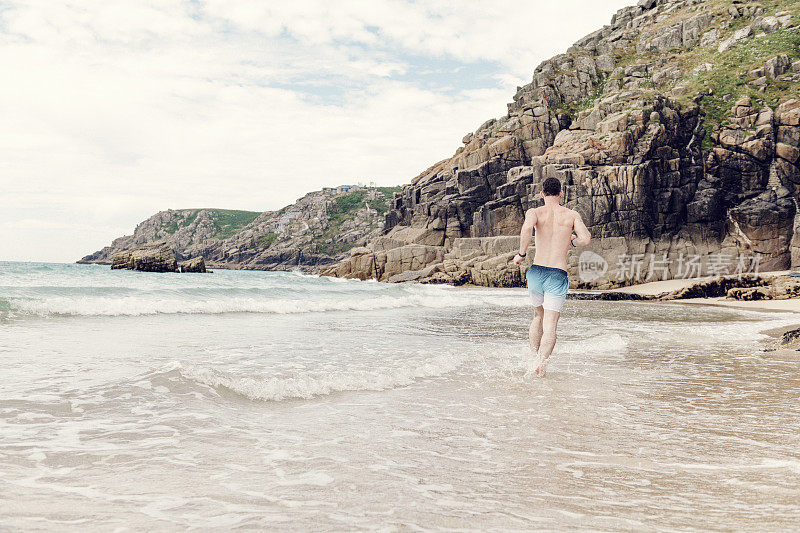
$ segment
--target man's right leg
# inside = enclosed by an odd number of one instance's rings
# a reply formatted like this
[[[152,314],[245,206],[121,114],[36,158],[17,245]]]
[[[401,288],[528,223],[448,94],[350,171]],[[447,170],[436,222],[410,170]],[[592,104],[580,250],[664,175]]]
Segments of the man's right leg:
[[[535,363],[540,346],[543,331],[542,324],[544,311],[542,306],[540,305],[534,308],[534,316],[529,329],[529,333],[530,345],[533,362]]]
[[[552,352],[557,339],[556,331],[560,313],[556,311],[545,309],[543,314],[542,325],[542,333],[541,340],[538,352],[536,373],[540,375],[544,375],[546,367],[547,361]]]

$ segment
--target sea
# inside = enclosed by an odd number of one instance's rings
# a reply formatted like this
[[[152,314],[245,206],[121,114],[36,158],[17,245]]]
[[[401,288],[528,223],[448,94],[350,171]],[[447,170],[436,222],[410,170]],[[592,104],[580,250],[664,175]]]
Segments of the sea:
[[[162,274],[110,270],[107,266],[0,262],[0,531],[478,531],[579,530],[608,531],[793,530],[800,524],[800,352],[765,351],[765,330],[800,324],[798,315],[672,303],[568,300],[562,313],[557,344],[545,378],[525,376],[531,309],[526,289],[496,289],[346,280],[298,273],[218,270],[208,274]]]

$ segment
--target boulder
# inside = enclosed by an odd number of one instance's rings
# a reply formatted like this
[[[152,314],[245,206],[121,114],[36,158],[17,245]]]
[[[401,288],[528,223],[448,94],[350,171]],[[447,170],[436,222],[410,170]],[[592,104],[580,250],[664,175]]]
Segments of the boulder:
[[[184,261],[180,263],[180,272],[185,273],[205,273],[207,272],[204,259],[202,256],[199,256],[194,258]]]
[[[800,339],[800,328],[796,328],[785,332],[782,336],[781,344],[783,345],[792,344]]]
[[[746,26],[746,27],[736,30],[730,38],[720,43],[718,47],[718,52],[722,53],[726,51],[732,47],[739,42],[752,36],[754,33],[752,26]]]
[[[787,54],[782,54],[771,59],[766,62],[764,71],[767,78],[774,80],[779,76],[789,71],[791,67],[791,61]]]
[[[729,289],[727,293],[727,298],[735,300],[748,301],[770,299],[770,290],[765,287],[748,287],[750,288],[734,287],[736,288]]]
[[[707,47],[715,46],[718,44],[720,37],[720,31],[715,28],[708,31],[703,34],[700,40],[700,46]]]
[[[430,277],[437,273],[441,272],[443,267],[443,263],[436,263],[423,269],[406,271],[389,277],[386,281],[390,283],[398,283],[414,281],[420,281],[421,279]]]
[[[122,269],[135,270],[149,272],[178,272],[177,260],[174,253],[166,243],[163,243],[122,252],[114,255],[111,267],[113,269]]]
[[[473,283],[477,285],[489,287],[519,287],[525,285],[520,268],[511,261],[515,254],[514,252],[490,258],[480,262],[469,268],[469,273]]]
[[[755,25],[759,29],[763,31],[768,34],[776,31],[781,28],[781,23],[777,17],[771,16],[767,16],[759,20]]]
[[[754,287],[738,287],[732,288],[727,291],[727,297],[731,299],[744,301],[759,300],[775,300],[792,299],[800,297],[800,278],[793,276],[777,276],[770,278],[760,286]]]
[[[773,291],[772,294],[774,299],[791,299],[800,297],[800,278],[793,276],[778,276],[773,279],[771,285]]]
[[[430,265],[442,262],[444,258],[445,251],[443,247],[437,246],[429,246],[417,244],[411,244],[396,248],[386,251],[386,260],[383,270],[382,279],[388,279],[395,275],[411,270],[420,270]]]
[[[780,198],[775,191],[767,191],[738,205],[729,212],[730,219],[734,222],[745,247],[749,250],[760,255],[762,259],[761,268],[765,270],[780,270],[788,268],[791,263],[791,243],[794,230],[794,222],[796,211],[794,202],[789,196],[785,188]]]
[[[694,298],[710,298],[714,297],[727,296],[729,291],[733,289],[745,289],[755,287],[762,287],[769,283],[765,279],[755,275],[746,275],[744,276],[726,276],[700,280],[690,286],[668,293],[661,295],[660,299],[665,300],[685,299]]]
[[[800,158],[800,149],[794,146],[784,143],[779,142],[776,146],[776,152],[778,156],[787,161],[791,163],[796,164]]]

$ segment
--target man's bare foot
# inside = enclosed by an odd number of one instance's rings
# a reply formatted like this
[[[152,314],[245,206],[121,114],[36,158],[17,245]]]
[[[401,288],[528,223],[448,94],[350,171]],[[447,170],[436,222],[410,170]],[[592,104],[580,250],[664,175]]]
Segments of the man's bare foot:
[[[526,371],[524,377],[526,379],[531,377],[536,376],[540,377],[544,375],[544,370],[547,362],[547,358],[543,359],[537,356],[526,367]]]
[[[537,376],[544,377],[546,373],[546,369],[547,363],[549,358],[543,358],[537,360],[537,364],[534,372]]]

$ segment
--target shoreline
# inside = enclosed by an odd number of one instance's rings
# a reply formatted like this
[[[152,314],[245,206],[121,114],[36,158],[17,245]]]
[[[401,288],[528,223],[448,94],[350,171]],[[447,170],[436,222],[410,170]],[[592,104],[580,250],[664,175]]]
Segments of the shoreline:
[[[714,279],[711,277],[689,279],[676,279],[644,283],[602,291],[584,291],[588,293],[600,294],[605,293],[630,294],[642,297],[640,301],[657,302],[667,304],[676,304],[699,305],[771,313],[800,313],[800,298],[776,300],[757,300],[745,301],[729,299],[725,296],[662,300],[657,296],[689,287],[695,284]],[[786,344],[781,344],[784,334],[800,328],[800,315],[796,324],[789,326],[771,327],[758,332],[769,337],[761,343],[764,353],[795,358],[800,358],[800,340],[796,340]],[[785,270],[760,273],[763,277],[770,278],[790,274],[792,270]]]
[[[683,289],[698,283],[714,279],[708,276],[699,278],[681,279],[674,279],[642,283],[605,290],[570,290],[571,299],[587,299],[641,301],[694,305],[702,305],[763,312],[777,312],[781,313],[790,312],[800,314],[800,298],[792,299],[752,300],[748,301],[738,300],[731,300],[724,296],[674,299],[665,300],[657,298],[667,293]],[[265,269],[232,268],[228,266],[212,265],[208,267],[224,270],[249,270],[256,271],[287,272],[296,271],[283,269],[276,270]],[[791,270],[765,272],[760,275],[769,278],[789,274]],[[469,284],[451,285],[463,288],[511,288],[509,287],[491,287]],[[77,262],[74,264],[93,264],[100,265],[103,263],[85,262]],[[305,274],[312,275],[321,275],[317,273],[299,270]],[[404,283],[419,283],[413,281]],[[520,289],[526,288],[521,285]]]
[[[738,300],[729,299],[725,296],[666,299],[658,298],[664,295],[685,289],[700,283],[711,281],[715,277],[707,276],[698,278],[682,279],[675,279],[643,283],[606,290],[593,290],[581,291],[581,293],[591,295],[617,295],[621,297],[631,295],[631,300],[654,301],[665,303],[712,306],[763,312],[785,312],[800,313],[800,298],[788,299]],[[790,274],[792,270],[761,272],[759,276],[769,279]],[[606,299],[617,299],[612,297]]]
[[[782,342],[784,334],[790,331],[800,329],[800,322],[794,326],[785,326],[763,330],[759,332],[769,337],[762,341],[762,353],[772,356],[787,357],[800,360],[800,340],[795,340],[791,342],[784,344]]]
[[[711,298],[698,298],[667,300],[663,300],[660,302],[677,304],[681,303],[691,305],[703,305],[753,311],[776,313],[796,313],[800,314],[800,299],[778,300],[766,300],[748,301],[730,300],[725,297],[713,297]]]

